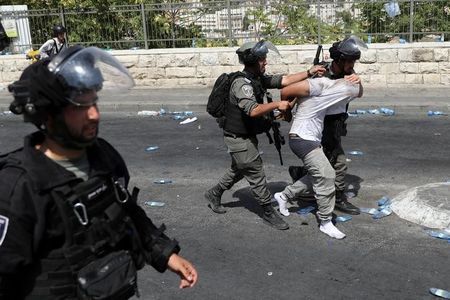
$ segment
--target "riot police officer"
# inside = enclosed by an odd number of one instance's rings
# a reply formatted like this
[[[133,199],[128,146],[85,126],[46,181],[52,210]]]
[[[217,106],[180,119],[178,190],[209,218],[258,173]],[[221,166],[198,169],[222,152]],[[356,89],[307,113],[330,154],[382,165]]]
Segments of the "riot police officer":
[[[244,43],[236,52],[239,58],[240,63],[245,66],[241,76],[236,77],[231,84],[229,95],[225,108],[225,122],[222,124],[225,144],[231,157],[231,166],[221,178],[217,184],[204,194],[209,206],[215,213],[226,213],[225,209],[221,203],[221,197],[224,191],[229,189],[237,182],[244,178],[249,182],[252,193],[263,209],[262,219],[269,225],[282,231],[289,228],[288,224],[281,218],[271,205],[271,194],[267,187],[266,178],[263,167],[263,162],[258,149],[257,135],[266,131],[270,128],[270,121],[265,116],[275,109],[286,111],[289,107],[289,101],[279,101],[268,103],[263,103],[267,88],[280,88],[305,79],[308,75],[323,71],[321,67],[315,67],[307,71],[289,75],[278,75],[270,76],[265,74],[267,62],[266,57],[270,49],[278,54],[277,48],[270,42],[262,40],[261,41]]]
[[[345,194],[345,178],[347,171],[346,158],[341,141],[341,137],[347,134],[346,124],[348,105],[339,104],[328,109],[327,114],[324,120],[324,127],[322,135],[322,146],[324,152],[334,169],[336,174],[335,180],[336,196],[335,208],[343,212],[355,215],[360,213],[360,209],[348,201]],[[354,67],[355,62],[360,59],[361,53],[361,49],[365,49],[368,47],[360,39],[354,36],[350,36],[341,41],[335,42],[329,50],[332,61],[325,64],[326,71],[323,76],[333,79],[339,79],[345,76],[346,80],[356,83],[360,82],[359,76],[355,74]],[[306,171],[302,168],[290,166],[289,172],[294,182],[304,175]]]
[[[51,58],[58,54],[67,49],[66,36],[67,31],[65,27],[61,25],[55,25],[52,30],[53,35],[51,39],[47,40],[39,49],[39,54],[41,59],[46,58]]]
[[[169,238],[164,234],[164,225],[157,228],[137,204],[138,189],[128,192],[129,173],[121,156],[108,142],[98,137],[99,111],[97,107],[98,93],[105,87],[130,88],[134,83],[127,70],[111,55],[95,47],[74,46],[52,60],[44,59],[26,68],[19,80],[8,87],[15,97],[9,109],[14,113],[23,115],[25,121],[35,125],[39,130],[26,137],[22,148],[0,157],[0,299],[127,299],[137,292],[136,271],[148,263],[161,273],[168,268],[182,277],[180,287],[191,287],[197,282],[197,273],[192,264],[177,254],[180,250],[177,241]]]

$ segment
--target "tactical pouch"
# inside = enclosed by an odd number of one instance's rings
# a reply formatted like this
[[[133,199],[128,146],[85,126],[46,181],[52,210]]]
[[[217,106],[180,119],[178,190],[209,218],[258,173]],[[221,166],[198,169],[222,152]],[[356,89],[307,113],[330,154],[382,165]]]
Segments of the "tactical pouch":
[[[104,257],[94,261],[79,270],[77,278],[78,284],[78,295],[79,299],[88,300],[94,300],[109,299],[114,300],[123,299],[127,299],[137,293],[137,274],[135,266],[131,257],[127,251],[119,251],[108,254]]]
[[[218,123],[219,127],[220,128],[224,128],[225,126],[226,121],[226,117],[225,116],[221,116],[223,117],[216,118],[216,122]]]

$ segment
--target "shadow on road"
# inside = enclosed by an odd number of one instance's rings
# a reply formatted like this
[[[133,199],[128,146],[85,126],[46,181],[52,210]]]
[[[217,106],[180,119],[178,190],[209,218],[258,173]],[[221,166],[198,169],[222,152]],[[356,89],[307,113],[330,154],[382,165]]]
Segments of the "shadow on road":
[[[226,203],[222,203],[224,207],[232,208],[235,207],[242,207],[259,216],[262,214],[262,210],[256,199],[254,197],[249,186],[236,190],[232,195],[233,198],[237,198],[239,201],[235,201]],[[314,206],[313,214],[317,209],[317,205],[314,198],[298,198],[291,202],[289,210],[291,213],[295,213],[299,210],[310,206]],[[357,196],[361,186],[362,178],[351,174],[347,174],[345,179],[346,183],[346,191],[354,193],[355,196]],[[280,181],[276,182],[268,182],[268,188],[272,195],[283,190],[286,186],[291,184],[284,181]]]

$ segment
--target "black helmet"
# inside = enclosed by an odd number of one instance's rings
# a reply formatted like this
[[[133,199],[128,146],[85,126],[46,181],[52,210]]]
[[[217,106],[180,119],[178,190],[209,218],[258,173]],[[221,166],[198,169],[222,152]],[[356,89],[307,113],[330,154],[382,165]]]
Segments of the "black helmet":
[[[352,35],[353,36],[348,37],[341,41],[335,42],[329,50],[331,58],[336,61],[343,60],[356,60],[360,59],[361,53],[360,49],[367,49],[367,45],[361,40],[357,37]]]
[[[248,42],[243,44],[240,48],[236,50],[239,58],[239,62],[245,65],[251,65],[256,63],[260,58],[265,58],[269,50],[269,49],[274,51],[279,54],[278,50],[271,42],[262,40],[258,42]]]
[[[58,35],[62,33],[66,33],[67,32],[65,27],[61,25],[55,25],[53,28],[53,37],[57,37]]]
[[[78,106],[89,106],[95,103],[82,103],[77,96],[87,91],[98,91],[105,87],[129,88],[133,86],[134,82],[126,68],[107,52],[95,47],[85,48],[81,46],[72,46],[51,60],[45,59],[32,64],[25,69],[19,80],[8,86],[9,91],[13,94],[14,99],[10,106],[10,110],[16,114],[23,114],[25,122],[31,122],[41,129],[46,120],[48,115],[58,114],[64,106],[71,104]]]

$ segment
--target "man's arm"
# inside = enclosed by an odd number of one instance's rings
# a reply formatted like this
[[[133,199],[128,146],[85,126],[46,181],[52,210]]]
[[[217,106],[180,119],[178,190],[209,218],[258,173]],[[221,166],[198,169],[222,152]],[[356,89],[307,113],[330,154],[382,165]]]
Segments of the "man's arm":
[[[280,98],[283,100],[291,101],[291,102],[297,99],[298,98],[305,97],[309,96],[310,91],[309,82],[310,81],[304,80],[290,85],[281,89],[280,94]]]
[[[290,106],[289,101],[278,101],[274,102],[261,104],[259,104],[252,109],[250,113],[250,117],[257,117],[262,116],[276,109],[283,111],[290,109]]]
[[[322,76],[326,71],[326,70],[323,66],[319,65],[315,65],[308,70],[306,71],[293,74],[284,75],[283,74],[281,83],[282,87],[286,87],[287,86],[304,80],[310,77],[317,75]]]
[[[359,84],[360,87],[358,96],[356,97],[362,97],[363,93],[363,88],[361,80],[359,76],[355,73],[352,73],[354,74],[344,76],[344,79],[350,82],[357,84]]]
[[[41,58],[47,58],[49,55],[46,53],[52,49],[54,43],[55,43],[53,39],[51,39],[47,41],[39,48],[39,52],[41,56]]]

